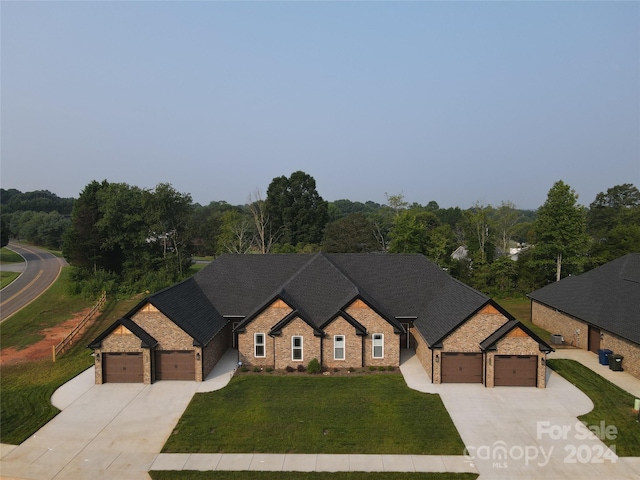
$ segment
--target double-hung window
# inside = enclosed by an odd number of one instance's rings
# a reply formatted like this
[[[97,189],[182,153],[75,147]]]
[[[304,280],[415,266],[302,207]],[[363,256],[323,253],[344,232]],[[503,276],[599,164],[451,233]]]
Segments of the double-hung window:
[[[384,334],[373,334],[373,342],[372,355],[374,359],[380,359],[384,358]]]
[[[334,335],[334,360],[345,360],[345,337],[342,335]]]
[[[303,361],[303,336],[292,336],[292,361]]]
[[[254,357],[266,357],[265,348],[265,333],[254,333]]]

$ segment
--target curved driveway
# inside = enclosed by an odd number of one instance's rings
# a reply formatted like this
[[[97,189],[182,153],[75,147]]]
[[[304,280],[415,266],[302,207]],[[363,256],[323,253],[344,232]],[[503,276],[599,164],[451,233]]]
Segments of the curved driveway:
[[[10,242],[7,248],[19,254],[25,259],[26,267],[20,276],[5,288],[0,291],[0,322],[5,320],[38,297],[52,285],[58,277],[62,267],[66,265],[65,261],[46,251],[36,247],[23,245]]]

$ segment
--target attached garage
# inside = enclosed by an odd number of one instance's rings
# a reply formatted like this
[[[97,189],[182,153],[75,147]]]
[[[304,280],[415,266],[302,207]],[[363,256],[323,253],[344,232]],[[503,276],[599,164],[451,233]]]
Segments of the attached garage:
[[[495,363],[494,376],[494,386],[537,386],[537,373],[538,355],[496,355],[494,358]]]
[[[108,383],[143,383],[143,357],[141,352],[105,352],[102,356],[102,364],[103,382]]]
[[[443,352],[441,356],[441,383],[482,383],[483,373],[483,357],[482,353],[469,353]]]
[[[156,380],[195,380],[195,355],[193,351],[168,351],[158,350],[155,355],[155,364]]]

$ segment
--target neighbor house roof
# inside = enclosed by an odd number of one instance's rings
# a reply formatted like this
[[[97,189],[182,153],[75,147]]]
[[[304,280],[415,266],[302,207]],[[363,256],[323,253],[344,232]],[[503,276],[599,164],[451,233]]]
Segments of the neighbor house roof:
[[[529,294],[530,298],[635,343],[640,344],[640,253],[631,253],[581,275],[568,277]]]

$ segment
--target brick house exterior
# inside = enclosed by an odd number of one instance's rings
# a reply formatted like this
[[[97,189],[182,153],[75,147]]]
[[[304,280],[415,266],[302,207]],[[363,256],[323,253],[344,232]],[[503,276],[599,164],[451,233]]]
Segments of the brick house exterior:
[[[561,335],[567,344],[597,353],[599,349],[608,349],[624,357],[622,364],[624,370],[640,379],[640,253],[633,253],[622,257],[581,275],[569,277],[538,290],[530,294],[532,322],[554,334]]]
[[[278,369],[307,365],[314,358],[326,369],[399,366],[402,348],[413,348],[434,383],[472,381],[487,385],[527,385],[544,387],[544,359],[550,347],[521,325],[489,298],[454,279],[422,255],[362,254],[320,254],[309,255],[224,255],[190,279],[148,297],[91,343],[96,359],[96,383],[126,381],[152,382],[167,379],[204,380],[225,351],[233,345],[237,348],[239,362],[245,366]],[[517,371],[514,378],[494,380],[494,358],[497,362],[495,371]]]

